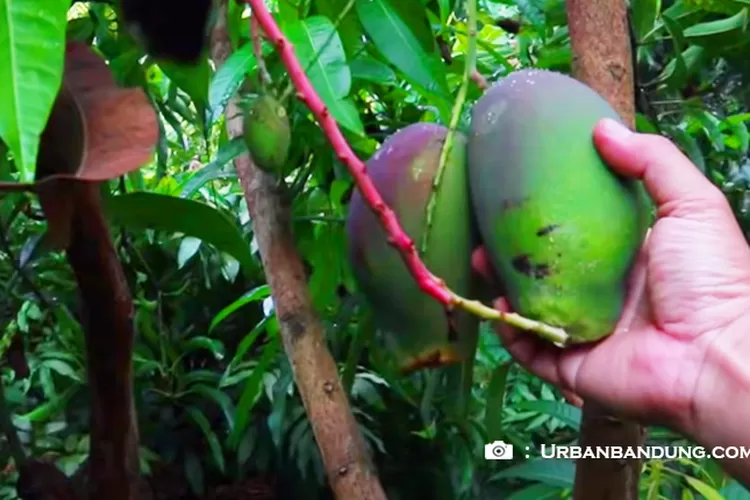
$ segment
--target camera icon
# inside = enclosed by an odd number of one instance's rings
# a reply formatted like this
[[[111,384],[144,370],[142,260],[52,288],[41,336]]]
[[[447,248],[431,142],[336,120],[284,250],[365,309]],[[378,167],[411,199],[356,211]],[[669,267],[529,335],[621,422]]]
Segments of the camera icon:
[[[513,459],[513,447],[511,444],[507,444],[503,441],[494,441],[496,442],[489,443],[484,446],[484,454],[486,460],[509,460]]]

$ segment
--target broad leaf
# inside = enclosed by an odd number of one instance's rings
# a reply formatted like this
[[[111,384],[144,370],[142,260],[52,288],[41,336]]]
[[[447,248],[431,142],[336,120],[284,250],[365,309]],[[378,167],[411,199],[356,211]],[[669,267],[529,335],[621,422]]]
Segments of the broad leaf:
[[[138,192],[129,194],[105,198],[105,211],[115,224],[120,224],[132,229],[158,229],[184,234],[198,238],[235,258],[241,265],[246,273],[253,274],[258,271],[258,266],[254,260],[249,245],[237,224],[223,212],[201,202],[164,195],[144,192]]]
[[[314,16],[307,19],[288,24],[285,28],[285,34],[294,47],[295,52],[310,81],[331,114],[341,126],[358,135],[364,135],[364,129],[355,106],[346,99],[349,94],[351,86],[351,75],[341,41],[333,25],[325,16]]]
[[[0,136],[8,145],[20,172],[22,182],[33,181],[41,133],[45,126],[62,81],[67,21],[66,15],[70,4],[70,0],[3,0],[0,4],[0,73],[3,77],[0,88]]]
[[[357,0],[357,10],[361,21],[367,33],[380,52],[396,67],[400,70],[409,81],[428,94],[434,96],[440,101],[440,105],[447,105],[448,95],[446,76],[436,52],[428,53],[405,21],[399,13],[399,9],[394,8],[393,0]]]

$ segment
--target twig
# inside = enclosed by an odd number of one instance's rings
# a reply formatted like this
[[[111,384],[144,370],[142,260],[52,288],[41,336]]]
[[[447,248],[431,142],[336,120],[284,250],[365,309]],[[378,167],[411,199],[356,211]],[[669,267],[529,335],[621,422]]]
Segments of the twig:
[[[389,236],[389,242],[401,255],[409,271],[422,291],[436,299],[449,310],[459,307],[487,320],[499,320],[521,329],[530,331],[555,343],[564,344],[568,341],[568,334],[562,329],[523,317],[515,313],[503,313],[476,300],[469,300],[459,296],[447,287],[444,281],[431,273],[419,257],[413,240],[406,234],[392,209],[387,206],[367,173],[366,166],[355,154],[348,144],[337,124],[318,95],[296,57],[292,44],[286,39],[262,0],[240,0],[251,5],[260,25],[279,53],[297,90],[299,99],[305,103],[315,116],[341,162],[346,165],[363,197],[380,220],[383,227]]]
[[[439,159],[438,168],[433,180],[432,193],[426,209],[426,229],[423,234],[421,245],[422,252],[426,252],[431,227],[433,223],[434,207],[437,200],[437,194],[451,150],[453,146],[454,139],[467,94],[471,75],[474,70],[476,59],[476,0],[466,0],[468,15],[468,21],[467,25],[469,30],[464,72],[463,76],[453,108],[451,118]]]

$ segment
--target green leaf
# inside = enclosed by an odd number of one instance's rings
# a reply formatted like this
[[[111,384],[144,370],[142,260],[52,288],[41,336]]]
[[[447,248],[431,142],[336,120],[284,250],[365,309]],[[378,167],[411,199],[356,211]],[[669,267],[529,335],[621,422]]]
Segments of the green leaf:
[[[213,180],[238,177],[234,171],[225,171],[224,167],[229,163],[247,151],[247,146],[243,137],[236,137],[230,141],[225,142],[220,146],[214,159],[190,177],[184,185],[179,196],[182,198],[188,198],[205,184]]]
[[[356,11],[353,7],[353,0],[319,0],[316,2],[319,13],[325,16],[334,23],[338,22],[338,26],[337,30],[341,39],[346,54],[350,58],[361,52],[364,46],[363,37],[364,33],[363,28],[357,16]],[[352,6],[341,19],[341,15],[351,2]]]
[[[303,68],[307,69],[307,75],[315,89],[333,117],[341,126],[358,135],[364,135],[364,128],[361,122],[358,111],[354,105],[346,99],[351,89],[351,75],[341,40],[328,18],[321,16],[315,16],[285,25],[285,34],[294,47],[295,52]]]
[[[698,479],[687,475],[683,476],[688,483],[688,484],[707,500],[725,500],[721,493],[709,485]]]
[[[234,95],[244,80],[246,75],[254,70],[257,64],[251,43],[246,43],[227,58],[223,65],[219,67],[211,80],[208,94],[209,106],[211,111],[210,118],[210,124],[214,124],[222,115],[230,98]]]
[[[25,414],[15,417],[23,421],[34,422],[43,422],[51,420],[59,412],[64,409],[69,401],[82,386],[76,384],[69,387],[60,395],[37,407],[33,410]]]
[[[225,348],[223,343],[221,340],[199,335],[190,338],[181,345],[181,355],[186,355],[192,352],[203,350],[208,350],[216,360],[220,360],[224,358],[225,352]]]
[[[174,84],[188,94],[195,104],[202,122],[205,118],[204,111],[208,104],[209,83],[211,78],[211,69],[207,58],[203,57],[200,62],[194,65],[185,65],[169,61],[159,61],[158,64],[161,69]]]
[[[533,411],[542,413],[557,418],[572,428],[577,429],[580,427],[581,417],[581,410],[569,404],[559,401],[534,400],[532,401],[522,401],[514,405],[514,409],[521,411]]]
[[[685,29],[683,35],[694,43],[709,47],[719,45],[726,49],[732,46],[747,43],[750,39],[747,29],[748,19],[748,8],[744,8],[736,14],[728,18],[696,24]]]
[[[193,384],[187,392],[200,395],[207,399],[212,401],[220,407],[226,419],[229,429],[233,428],[235,410],[231,398],[225,393],[213,387],[203,384]]]
[[[213,318],[209,327],[209,332],[213,330],[222,322],[233,313],[247,304],[265,299],[266,297],[270,296],[270,287],[267,285],[262,285],[251,290],[224,308]]]
[[[736,480],[732,479],[729,483],[720,490],[720,492],[723,496],[725,500],[750,500],[750,492]]]
[[[451,105],[447,102],[449,94],[446,77],[444,70],[437,53],[427,53],[409,26],[399,14],[399,10],[395,9],[391,0],[357,0],[357,9],[359,17],[367,33],[377,48],[386,58],[390,62],[402,72],[407,80],[426,93],[434,96],[440,101],[439,105]]]
[[[493,371],[487,389],[486,403],[485,426],[488,438],[492,441],[502,438],[502,416],[506,391],[507,378],[512,362],[509,361],[502,364]]]
[[[495,481],[501,479],[524,479],[562,488],[573,487],[575,472],[575,464],[571,460],[563,459],[548,459],[538,458],[508,468],[491,476],[490,481]],[[524,452],[516,449],[515,453]]]
[[[196,495],[202,496],[205,489],[204,474],[200,459],[193,451],[187,451],[185,454],[184,465],[185,475],[192,491]]]
[[[235,258],[241,265],[246,273],[252,275],[259,270],[251,252],[249,243],[236,223],[222,211],[200,202],[161,194],[142,192],[136,192],[124,195],[105,197],[104,209],[114,224],[119,224],[131,229],[157,229],[180,233],[198,238]]]
[[[633,25],[637,41],[642,42],[646,36],[651,31],[655,24],[662,6],[662,0],[632,0],[631,3]]]
[[[53,371],[54,371],[63,376],[78,381],[82,381],[82,378],[78,372],[70,364],[58,359],[50,359],[44,361],[41,366]]]
[[[8,146],[15,159],[16,166],[20,170],[22,183],[33,181],[41,133],[45,127],[62,81],[64,62],[67,16],[70,0],[3,0],[0,4],[0,72],[3,76],[0,86],[0,136]]]
[[[221,445],[218,438],[212,429],[211,424],[201,410],[195,407],[188,407],[187,411],[194,422],[198,424],[207,440],[214,462],[219,470],[224,474],[225,468],[225,462]]]
[[[391,68],[385,64],[369,56],[363,56],[351,61],[350,65],[351,73],[353,78],[372,82],[377,84],[388,85],[397,83],[395,74]]]
[[[231,370],[240,363],[247,352],[253,345],[260,334],[268,331],[269,324],[274,316],[264,317],[241,341],[233,357],[222,376],[221,386],[224,387],[232,384],[229,382]]]
[[[257,401],[263,386],[263,376],[268,366],[277,354],[279,347],[278,337],[275,337],[272,341],[265,345],[260,361],[254,369],[252,375],[247,378],[245,386],[236,409],[235,426],[232,430],[229,437],[229,442],[234,450],[238,446],[241,436],[248,424],[251,412]]]

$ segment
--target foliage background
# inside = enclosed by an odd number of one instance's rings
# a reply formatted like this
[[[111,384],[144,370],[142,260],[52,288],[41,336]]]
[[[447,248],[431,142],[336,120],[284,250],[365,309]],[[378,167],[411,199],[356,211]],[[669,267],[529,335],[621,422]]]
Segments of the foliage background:
[[[136,393],[142,442],[142,466],[155,480],[174,485],[175,497],[203,496],[231,482],[279,490],[279,498],[329,498],[319,455],[279,339],[277,323],[242,193],[230,161],[245,150],[244,142],[227,140],[224,131],[226,101],[238,91],[249,103],[257,93],[257,65],[250,42],[249,8],[230,2],[229,25],[235,52],[218,71],[208,59],[194,67],[155,62],[118,26],[115,12],[108,4],[77,2],[69,10],[66,26],[23,15],[24,2],[9,3],[0,27],[0,70],[0,102],[12,97],[18,106],[0,106],[0,136],[13,154],[0,154],[0,179],[30,179],[34,160],[18,139],[45,120],[44,96],[54,96],[59,80],[30,78],[34,67],[53,68],[55,44],[64,36],[92,44],[109,63],[119,83],[144,87],[160,115],[161,139],[151,164],[106,186],[107,213],[136,304]],[[303,104],[293,98],[285,71],[270,45],[263,43],[263,54],[276,91],[285,96],[293,127],[292,155],[284,177],[291,191],[296,242],[307,266],[309,287],[356,414],[390,498],[479,499],[485,498],[536,499],[569,497],[575,473],[571,460],[539,460],[541,444],[575,442],[581,414],[551,387],[517,368],[485,324],[476,356],[468,415],[456,415],[450,404],[455,395],[439,369],[402,377],[396,372],[354,282],[346,256],[345,219],[353,182]],[[455,94],[462,80],[468,32],[464,2],[445,0],[283,0],[268,3],[316,88],[360,158],[367,159],[389,134],[415,121],[448,122]],[[726,193],[746,234],[750,234],[748,136],[748,6],[739,0],[631,0],[637,72],[638,130],[667,134]],[[18,193],[0,197],[0,251],[1,313],[0,366],[7,408],[31,454],[52,458],[69,474],[86,458],[88,421],[84,358],[75,283],[63,256],[44,247],[45,224],[35,198]],[[570,72],[570,48],[563,0],[479,0],[478,70],[491,84],[516,68],[535,67]],[[682,460],[645,462],[641,484],[643,498],[750,498],[746,490],[728,478],[712,460]],[[14,498],[15,471],[0,437],[0,498]],[[513,461],[484,461],[483,445],[499,438],[516,446]],[[649,428],[649,443],[688,444],[683,438],[663,428]],[[47,8],[68,9],[66,0],[45,0]],[[19,373],[19,354],[25,350],[29,373]],[[482,91],[471,84],[467,102],[477,99]],[[50,42],[28,44],[22,33]]]

